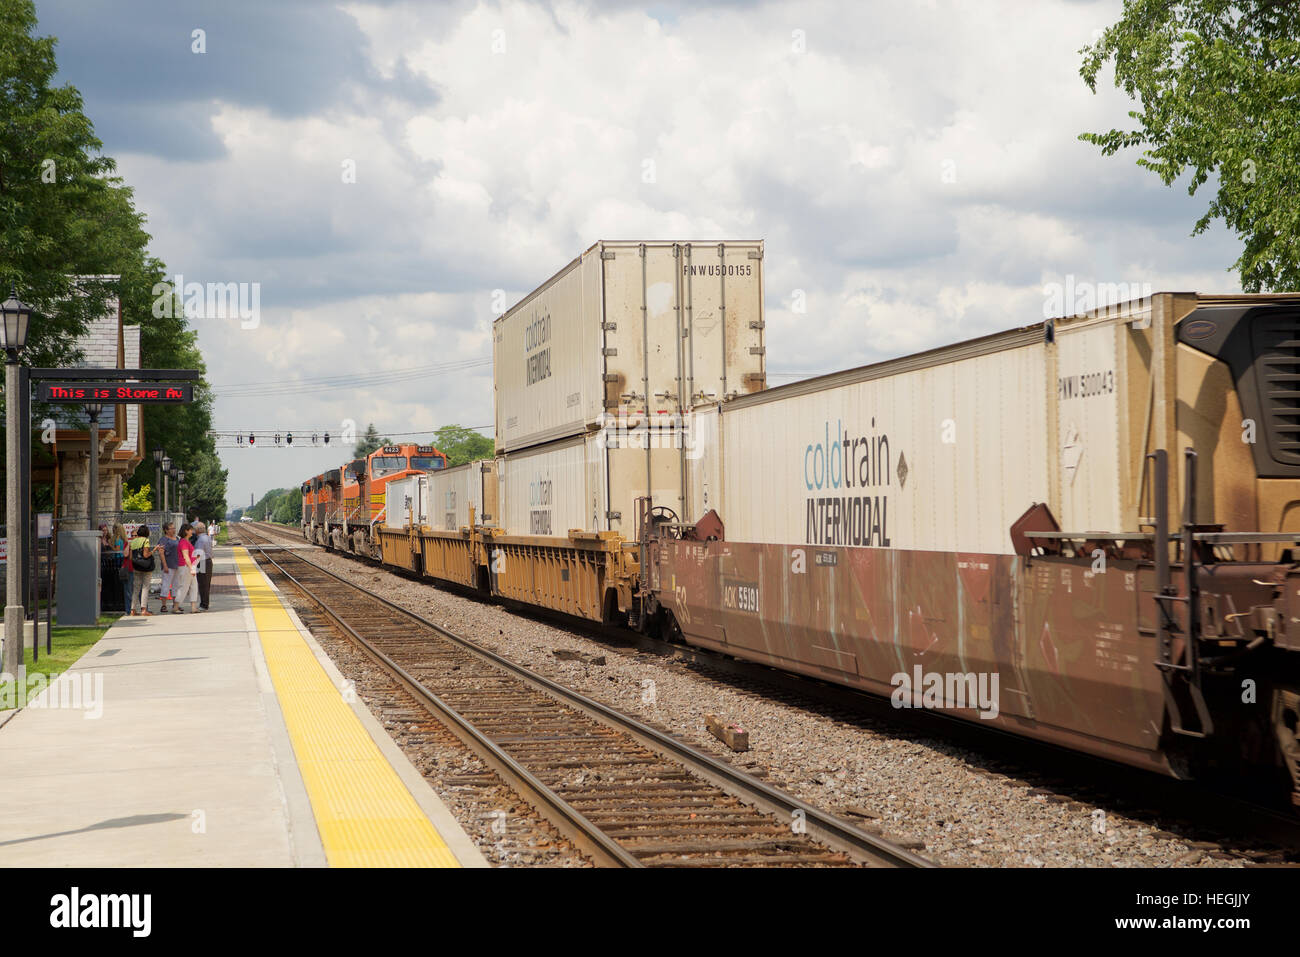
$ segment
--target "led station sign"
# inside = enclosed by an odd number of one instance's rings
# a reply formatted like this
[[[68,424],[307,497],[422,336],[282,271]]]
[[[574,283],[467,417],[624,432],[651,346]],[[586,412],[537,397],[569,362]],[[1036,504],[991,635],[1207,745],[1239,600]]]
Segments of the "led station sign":
[[[39,383],[38,402],[81,404],[92,402],[108,404],[180,404],[192,402],[193,397],[193,383],[156,383],[70,382],[66,384],[52,381]]]

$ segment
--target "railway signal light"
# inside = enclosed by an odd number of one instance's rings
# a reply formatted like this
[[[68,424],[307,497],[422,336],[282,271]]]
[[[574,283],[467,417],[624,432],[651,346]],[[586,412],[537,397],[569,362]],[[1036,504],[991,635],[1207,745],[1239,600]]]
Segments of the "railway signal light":
[[[249,445],[251,446],[255,445],[255,435],[252,433],[250,433],[248,439]]]
[[[324,435],[324,442],[327,447],[330,442],[330,435],[327,431]]]
[[[287,434],[286,439],[288,445],[292,445],[293,437],[291,432]]]

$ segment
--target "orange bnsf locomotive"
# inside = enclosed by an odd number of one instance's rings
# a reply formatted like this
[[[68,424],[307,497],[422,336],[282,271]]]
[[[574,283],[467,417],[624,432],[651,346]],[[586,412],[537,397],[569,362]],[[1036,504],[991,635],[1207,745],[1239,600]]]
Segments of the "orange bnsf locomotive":
[[[377,559],[381,557],[376,526],[384,521],[386,489],[389,482],[444,469],[447,462],[446,456],[434,447],[407,444],[385,446],[335,469],[329,470],[303,483],[303,532],[308,541],[335,549]]]

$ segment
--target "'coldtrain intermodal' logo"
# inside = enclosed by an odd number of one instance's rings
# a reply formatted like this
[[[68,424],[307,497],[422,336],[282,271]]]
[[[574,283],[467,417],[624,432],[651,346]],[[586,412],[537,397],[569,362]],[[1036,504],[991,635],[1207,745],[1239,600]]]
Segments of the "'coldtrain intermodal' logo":
[[[831,434],[828,420],[819,440],[806,446],[803,464],[804,487],[811,493],[806,500],[806,544],[890,547],[887,525],[888,495],[880,490],[892,485],[891,455],[888,435],[877,431],[874,416],[867,434],[850,433],[838,419],[836,432]],[[868,489],[875,490],[877,494],[863,494]]]

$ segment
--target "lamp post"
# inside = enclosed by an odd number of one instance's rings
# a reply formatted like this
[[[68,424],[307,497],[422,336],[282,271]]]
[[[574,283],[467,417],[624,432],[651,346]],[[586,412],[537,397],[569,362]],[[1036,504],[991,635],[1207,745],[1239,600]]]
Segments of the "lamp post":
[[[3,671],[16,677],[21,663],[22,630],[25,613],[22,605],[21,558],[24,554],[20,501],[21,477],[19,473],[20,454],[19,391],[19,355],[26,345],[31,309],[16,298],[16,290],[11,290],[11,296],[0,305],[0,334],[4,335],[1,345],[5,352],[6,459],[6,527],[7,537],[6,592],[4,618]]]
[[[177,486],[178,510],[182,515],[182,522],[185,522],[185,512],[183,502],[183,495],[185,479],[185,471],[182,469],[177,469]]]
[[[162,472],[161,463],[166,451],[160,446],[156,446],[153,450],[153,459],[155,463],[156,481],[154,488],[154,501],[160,509],[164,506],[161,500],[162,488]]]
[[[164,514],[164,524],[165,522],[165,515],[168,510],[168,484],[167,480],[171,470],[172,462],[170,458],[164,454],[160,462],[161,466],[162,509]]]
[[[85,404],[85,410],[89,420],[89,444],[88,530],[96,531],[98,483],[99,447],[99,418],[104,404],[96,401]]]
[[[176,489],[177,481],[178,467],[173,463],[167,471],[167,475],[169,480],[169,486]]]

